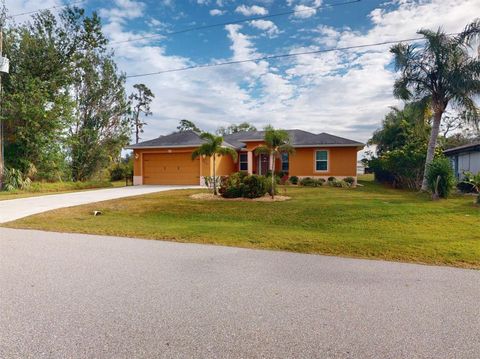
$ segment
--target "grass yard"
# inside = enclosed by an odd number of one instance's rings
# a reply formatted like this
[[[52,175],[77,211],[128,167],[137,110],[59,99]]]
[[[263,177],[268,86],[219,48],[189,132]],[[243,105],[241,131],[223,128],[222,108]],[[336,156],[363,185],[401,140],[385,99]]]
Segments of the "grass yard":
[[[5,200],[29,197],[50,194],[66,193],[84,190],[126,186],[124,181],[111,182],[107,181],[89,181],[85,182],[55,182],[51,183],[47,182],[33,182],[29,190],[5,191],[0,191],[0,201]]]
[[[345,189],[328,187],[314,188],[285,187],[279,193],[291,196],[291,200],[284,202],[240,202],[192,200],[189,196],[199,190],[172,191],[58,210],[8,223],[9,227],[123,236],[267,249],[413,262],[473,268],[480,268],[480,208],[473,205],[473,196],[455,196],[448,200],[432,202],[427,195],[385,188],[370,181],[364,181],[364,186],[353,189]],[[92,210],[101,210],[104,215],[96,217],[92,216]]]

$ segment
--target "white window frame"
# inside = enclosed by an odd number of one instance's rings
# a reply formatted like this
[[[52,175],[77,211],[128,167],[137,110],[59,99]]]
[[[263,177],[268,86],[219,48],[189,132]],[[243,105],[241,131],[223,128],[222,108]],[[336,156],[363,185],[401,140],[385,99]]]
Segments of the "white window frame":
[[[239,171],[243,171],[247,172],[248,170],[248,153],[245,153],[243,152],[239,154]],[[247,168],[244,170],[242,170],[241,165],[245,163]],[[246,161],[242,161],[241,159],[243,154],[244,155],[246,156]]]
[[[330,151],[327,149],[316,149],[314,152],[314,172],[321,173],[325,173],[329,172],[330,168]],[[317,153],[319,152],[327,152],[327,158],[326,163],[327,161],[327,166],[326,170],[317,170],[317,162],[326,162],[322,160],[321,161],[317,161]]]

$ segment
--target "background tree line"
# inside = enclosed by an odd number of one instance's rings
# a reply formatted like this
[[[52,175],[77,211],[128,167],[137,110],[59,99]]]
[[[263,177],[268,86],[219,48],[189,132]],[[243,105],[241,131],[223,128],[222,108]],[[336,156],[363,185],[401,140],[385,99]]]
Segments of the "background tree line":
[[[142,132],[144,123],[140,116],[151,114],[149,107],[153,94],[145,85],[135,85],[135,92],[127,98],[125,87],[125,75],[119,71],[113,57],[113,53],[107,49],[108,41],[103,33],[100,19],[95,12],[88,16],[82,8],[73,7],[64,9],[57,17],[48,10],[34,15],[29,22],[22,24],[8,24],[4,30],[4,55],[10,59],[10,75],[4,76],[3,87],[2,116],[5,139],[5,167],[20,170],[24,175],[36,180],[67,180],[84,181],[101,175],[103,171],[120,158],[121,149],[129,142],[133,127],[137,135]]]

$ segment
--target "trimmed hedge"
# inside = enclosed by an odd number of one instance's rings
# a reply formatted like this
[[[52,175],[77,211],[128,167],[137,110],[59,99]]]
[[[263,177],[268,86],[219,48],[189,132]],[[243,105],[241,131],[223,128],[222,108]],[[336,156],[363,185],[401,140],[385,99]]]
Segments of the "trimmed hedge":
[[[301,186],[310,187],[317,187],[322,186],[325,182],[325,180],[321,178],[319,179],[317,179],[309,177],[305,177],[301,179],[299,183]]]

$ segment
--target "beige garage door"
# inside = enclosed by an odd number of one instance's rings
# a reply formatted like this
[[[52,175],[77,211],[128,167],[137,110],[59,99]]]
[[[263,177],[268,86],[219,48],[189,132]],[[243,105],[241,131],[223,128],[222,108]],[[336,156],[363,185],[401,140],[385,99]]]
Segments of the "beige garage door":
[[[191,153],[178,153],[176,154],[143,154],[143,183],[153,185],[199,185],[199,159],[191,161]]]

